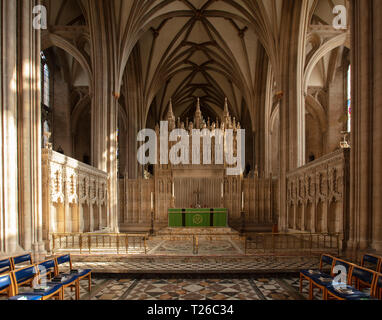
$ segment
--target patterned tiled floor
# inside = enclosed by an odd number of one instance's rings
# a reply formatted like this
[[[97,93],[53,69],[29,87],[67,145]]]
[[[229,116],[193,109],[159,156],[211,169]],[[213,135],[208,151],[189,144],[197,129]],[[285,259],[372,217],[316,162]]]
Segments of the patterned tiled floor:
[[[272,276],[268,275],[251,276],[245,275],[213,275],[209,276],[193,275],[164,275],[153,277],[147,276],[132,276],[128,277],[115,275],[106,277],[104,276],[97,276],[92,278],[92,288],[90,292],[88,290],[88,284],[87,280],[81,281],[80,286],[80,294],[81,300],[308,300],[308,283],[304,282],[302,294],[299,291],[299,278],[294,275],[276,275]],[[75,292],[68,288],[65,291],[65,300],[75,300]],[[318,300],[322,300],[322,294],[317,289],[314,295],[314,299]],[[20,288],[20,293],[32,290],[29,288]],[[0,300],[6,300],[5,296],[0,296]]]
[[[125,297],[129,300],[258,300],[259,298],[251,286],[249,281],[245,279],[217,279],[213,278],[209,279],[193,279],[175,278],[173,279],[143,279],[137,282],[136,287]]]
[[[159,277],[153,278],[129,278],[125,279],[109,278],[92,279],[92,289],[90,293],[88,291],[87,281],[81,281],[81,300],[287,300],[304,299],[304,297],[300,296],[293,286],[282,286],[277,282],[283,279],[265,278],[253,278],[234,276],[230,278],[215,276],[208,278],[199,278],[168,276],[164,278]],[[68,287],[65,291],[65,300],[74,300],[74,293]],[[20,293],[30,290],[29,288],[21,288]]]

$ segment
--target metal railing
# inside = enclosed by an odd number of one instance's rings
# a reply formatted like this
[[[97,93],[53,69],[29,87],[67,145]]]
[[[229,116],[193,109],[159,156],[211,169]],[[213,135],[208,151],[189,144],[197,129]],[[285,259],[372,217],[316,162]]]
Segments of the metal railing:
[[[292,252],[307,253],[311,254],[314,253],[333,252],[339,255],[341,248],[341,234],[310,233],[258,233],[251,235],[246,235],[244,242],[244,250],[245,254],[264,252],[264,253],[269,252],[273,253],[282,252]]]
[[[232,241],[237,241],[238,246],[241,247],[243,254],[274,253],[302,253],[306,254],[321,253],[331,253],[339,255],[341,248],[341,234],[301,233],[257,233],[250,235],[246,235],[202,234],[179,233],[170,235],[167,241],[192,241],[193,254],[198,255],[201,240],[208,241],[212,241],[227,240],[227,236]],[[111,233],[56,233],[51,234],[52,252],[79,252],[79,254],[104,253],[131,254],[147,254],[147,242],[150,234],[145,233],[139,234]]]
[[[229,239],[236,242],[239,248],[241,247],[243,254],[276,253],[294,253],[315,254],[328,252],[339,255],[341,248],[341,234],[311,233],[255,233],[251,235],[245,234],[227,235],[221,234],[200,234],[179,233],[175,234],[167,234],[168,241],[192,241],[193,254],[199,254],[200,240],[209,241],[216,241]]]
[[[69,251],[73,253],[78,252],[81,254],[85,253],[89,254],[94,253],[106,253],[127,254],[134,253],[147,254],[147,246],[148,234],[136,234],[114,233],[51,233],[52,253]]]
[[[173,233],[161,234],[160,237],[166,237],[168,241],[176,242],[177,241],[192,241],[192,250],[193,254],[197,255],[199,253],[200,243],[201,240],[212,242],[215,241],[223,241],[229,239],[241,243],[245,242],[245,237],[239,234],[225,234],[219,233],[201,234],[183,233]]]

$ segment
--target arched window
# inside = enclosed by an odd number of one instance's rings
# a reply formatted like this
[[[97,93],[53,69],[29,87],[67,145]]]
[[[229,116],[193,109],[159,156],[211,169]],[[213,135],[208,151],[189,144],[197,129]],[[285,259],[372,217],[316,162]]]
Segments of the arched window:
[[[43,143],[42,147],[44,147],[47,142],[44,133],[48,132],[52,133],[52,125],[51,127],[52,119],[52,113],[51,98],[50,100],[51,94],[51,75],[48,64],[48,62],[45,52],[40,52],[41,60],[41,112],[42,138]]]
[[[347,73],[347,116],[348,114],[347,131],[350,132],[351,132],[351,109],[352,103],[351,89],[352,91],[351,82],[351,65],[349,65]]]
[[[41,53],[41,82],[42,80],[41,87],[41,94],[42,104],[44,107],[49,108],[50,106],[50,73],[48,65],[47,60],[44,53],[42,51]]]

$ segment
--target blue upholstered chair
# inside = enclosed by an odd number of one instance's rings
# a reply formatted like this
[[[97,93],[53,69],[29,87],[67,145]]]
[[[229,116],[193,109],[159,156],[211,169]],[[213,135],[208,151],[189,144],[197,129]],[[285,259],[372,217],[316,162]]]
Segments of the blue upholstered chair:
[[[0,261],[0,274],[7,273],[13,270],[12,259],[8,258],[7,259],[1,260]]]
[[[331,298],[333,298],[337,300],[348,300],[352,301],[357,300],[375,300],[374,298],[370,296],[370,294],[360,291],[349,285],[346,285],[340,288],[337,288],[332,284],[326,287],[324,291],[324,300],[328,300]]]
[[[372,288],[373,283],[375,275],[375,274],[376,273],[369,269],[363,267],[355,266],[354,266],[352,270],[352,277],[350,280],[351,285],[355,284],[354,285],[357,290],[361,290],[364,288]]]
[[[33,282],[37,276],[38,272],[35,265],[31,265],[31,266],[24,267],[20,269],[14,270],[13,273],[15,284],[18,288],[20,286],[28,285],[31,287],[33,286]]]
[[[302,292],[303,281],[306,280],[309,282],[309,298],[313,300],[313,288],[311,285],[311,278],[315,278],[317,282],[319,278],[332,278],[331,276],[331,272],[335,258],[331,255],[323,254],[321,257],[320,262],[319,269],[313,270],[304,269],[306,270],[300,270],[300,292]],[[328,270],[328,272],[325,271]]]
[[[10,273],[6,273],[8,274],[4,274],[0,275],[0,295],[5,294],[9,297],[13,296],[14,294],[14,290],[12,281],[12,277]]]
[[[341,285],[332,283],[328,283],[324,289],[324,300],[334,299],[339,300],[375,300],[373,296],[373,292],[375,292],[375,282],[377,273],[374,271],[363,267],[352,265],[349,268],[348,283]],[[364,285],[364,287],[370,287],[370,293],[364,292],[358,288],[361,281]],[[352,285],[355,279],[356,287]]]
[[[64,298],[65,289],[67,288],[71,288],[71,290],[75,289],[75,296],[76,300],[80,300],[80,293],[79,278],[78,274],[72,273],[59,273],[58,268],[58,263],[56,257],[55,259],[49,260],[43,265],[46,267],[52,267],[51,263],[53,262],[54,277],[48,282],[47,281],[47,285],[53,285],[58,284],[62,285],[63,289],[63,296]]]
[[[30,294],[26,295],[20,294],[9,298],[8,300],[14,301],[18,300],[22,300],[33,301],[42,300],[43,296],[38,294]]]
[[[63,286],[60,284],[42,284],[46,288],[33,287],[33,281],[39,274],[37,265],[33,265],[16,270],[12,272],[14,288],[14,292],[15,296],[10,300],[47,300],[53,298],[60,300],[63,300]],[[26,284],[28,284],[32,287],[31,291],[25,292],[19,294],[19,287]]]
[[[48,289],[43,291],[36,291],[24,293],[22,295],[33,297],[33,296],[40,295],[42,296],[41,300],[48,300],[52,298],[54,298],[57,300],[64,300],[63,291],[63,286],[60,284],[47,284]]]
[[[77,275],[79,281],[80,281],[87,278],[88,280],[88,287],[89,293],[91,290],[91,269],[75,270],[74,271],[73,267],[70,254],[66,254],[68,255],[63,255],[56,258],[57,264],[57,269],[59,273],[59,266],[68,263],[69,265],[71,275],[72,274]]]
[[[374,289],[374,295],[377,299],[382,300],[382,274],[380,273],[378,273],[376,277]]]
[[[21,265],[22,267],[26,266],[33,265],[33,259],[31,254],[25,254],[23,255],[22,255],[11,258],[12,260],[13,267],[16,268],[17,265]]]
[[[42,296],[41,295],[25,296],[19,295],[15,295],[17,289],[14,283],[14,281],[12,273],[8,273],[1,276],[0,277],[0,293],[6,293],[7,295],[9,300],[41,300]]]
[[[344,260],[337,258],[333,258],[332,268],[329,274],[325,273],[319,273],[307,274],[307,277],[309,277],[309,299],[313,301],[314,291],[315,289],[319,289],[322,293],[324,298],[326,288],[333,283],[334,279],[341,273],[335,274],[336,270],[342,267],[344,267],[346,271],[346,278],[345,282],[348,283],[349,281],[349,275],[353,264]],[[330,262],[330,259],[326,261]]]
[[[362,267],[366,267],[375,271],[380,272],[380,269],[382,258],[378,256],[371,254],[364,254],[362,258],[361,265]]]
[[[57,274],[57,266],[55,260],[56,259],[51,259],[39,263],[37,266],[40,278],[44,276],[48,278],[49,278],[50,281],[52,277],[53,276]]]

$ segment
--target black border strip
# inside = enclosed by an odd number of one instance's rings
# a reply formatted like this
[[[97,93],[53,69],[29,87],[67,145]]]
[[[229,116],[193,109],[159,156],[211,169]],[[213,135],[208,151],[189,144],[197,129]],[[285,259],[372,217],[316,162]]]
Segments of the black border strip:
[[[183,208],[182,211],[182,226],[185,227],[186,227],[186,216],[185,215],[186,209]]]

